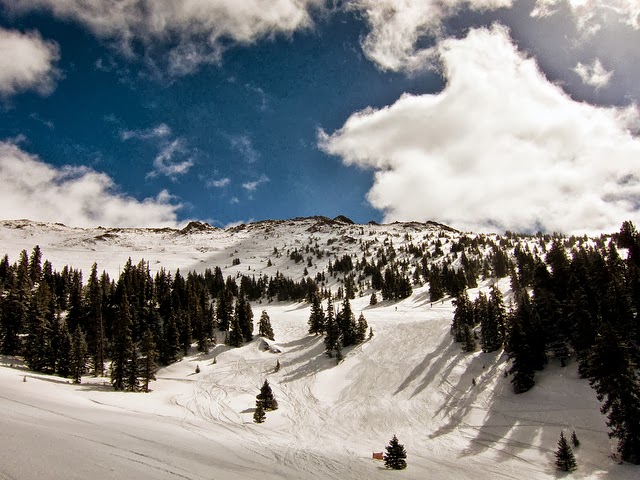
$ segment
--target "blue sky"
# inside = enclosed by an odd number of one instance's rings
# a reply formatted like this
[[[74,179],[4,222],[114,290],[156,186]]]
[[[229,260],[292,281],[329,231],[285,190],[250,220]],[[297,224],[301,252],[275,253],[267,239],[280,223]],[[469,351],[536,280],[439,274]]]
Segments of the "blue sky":
[[[254,220],[344,214],[356,221],[437,220],[461,229],[586,232],[610,230],[626,219],[636,220],[640,198],[640,178],[635,174],[640,156],[640,116],[636,105],[640,97],[640,0],[451,0],[354,0],[341,2],[277,0],[191,0],[176,3],[151,0],[102,1],[0,0],[0,109],[0,218],[26,218],[84,226],[179,226],[194,218],[219,226]]]

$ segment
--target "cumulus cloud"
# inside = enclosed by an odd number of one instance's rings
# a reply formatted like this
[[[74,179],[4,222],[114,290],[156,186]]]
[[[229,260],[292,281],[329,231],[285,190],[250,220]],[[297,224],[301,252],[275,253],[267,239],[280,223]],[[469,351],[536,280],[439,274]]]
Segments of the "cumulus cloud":
[[[513,0],[404,0],[400,3],[396,0],[353,0],[348,4],[348,8],[360,11],[366,19],[371,29],[363,41],[364,53],[383,70],[398,71],[414,71],[430,65],[436,53],[435,47],[419,48],[418,43],[426,38],[436,39],[440,36],[443,21],[464,9],[479,11],[496,9],[512,6]]]
[[[17,14],[38,11],[46,11],[61,19],[77,21],[91,30],[97,37],[115,42],[119,49],[126,54],[134,56],[136,45],[142,45],[148,52],[156,46],[169,46],[169,52],[166,56],[170,73],[177,75],[189,74],[204,63],[214,63],[220,60],[226,44],[231,43],[250,44],[260,39],[281,33],[287,35],[312,25],[310,11],[324,6],[326,0],[182,0],[178,1],[156,0],[0,0],[7,11]]]
[[[596,58],[591,64],[585,64],[578,62],[574,70],[586,85],[589,85],[597,89],[600,89],[608,84],[613,74],[613,71],[606,71],[599,59]]]
[[[149,177],[155,177],[161,174],[175,180],[178,176],[186,174],[194,164],[191,158],[184,159],[184,156],[187,152],[184,143],[181,139],[175,139],[164,146],[155,158],[153,163],[154,169],[146,175]]]
[[[568,6],[580,30],[593,33],[599,30],[608,19],[614,19],[630,26],[635,29],[640,29],[640,0],[536,0],[535,6],[531,14],[534,17],[546,17],[554,14],[564,5]]]
[[[206,184],[207,187],[220,188],[226,187],[227,186],[231,183],[231,179],[227,177],[223,177],[225,178],[221,178],[207,181]]]
[[[177,212],[181,207],[165,189],[155,198],[148,198],[141,201],[118,192],[117,187],[109,176],[86,167],[75,167],[71,166],[55,167],[24,151],[13,142],[0,142],[0,176],[3,186],[0,190],[0,217],[7,219],[26,218],[39,221],[64,223],[71,226],[92,227],[100,225],[118,227],[156,227],[165,226],[178,227]]]
[[[633,134],[640,132],[640,114],[635,106],[624,109],[598,107],[572,100],[562,89],[545,78],[535,61],[518,51],[503,27],[495,26],[489,29],[474,29],[464,39],[449,39],[440,43],[439,52],[448,86],[439,94],[404,95],[391,106],[377,110],[369,108],[353,114],[339,130],[329,135],[320,131],[319,146],[329,153],[341,156],[345,164],[375,170],[374,183],[367,196],[372,206],[383,211],[385,220],[437,220],[462,229],[480,231],[527,231],[537,230],[573,232],[615,231],[626,218],[637,222],[640,203],[640,177],[637,173],[637,160],[640,156],[640,140]]]
[[[259,186],[264,183],[269,182],[269,178],[265,175],[263,175],[257,180],[253,181],[249,181],[242,184],[242,186],[247,192],[252,193],[256,191],[258,187]]]
[[[29,90],[34,90],[43,95],[47,95],[52,92],[59,77],[60,73],[55,64],[60,57],[58,45],[54,42],[44,40],[37,32],[30,32],[24,33],[14,30],[0,28],[0,97],[6,97]]]

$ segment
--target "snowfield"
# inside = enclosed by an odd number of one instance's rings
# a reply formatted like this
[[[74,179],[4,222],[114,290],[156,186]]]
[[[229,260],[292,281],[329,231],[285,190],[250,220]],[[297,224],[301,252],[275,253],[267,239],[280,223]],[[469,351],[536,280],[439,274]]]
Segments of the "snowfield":
[[[617,463],[595,392],[578,376],[575,362],[564,368],[553,362],[536,377],[536,386],[527,393],[515,395],[504,373],[509,367],[503,354],[464,353],[449,334],[453,309],[450,299],[430,304],[426,285],[404,301],[369,304],[370,290],[350,303],[356,316],[363,312],[375,335],[361,345],[344,350],[345,359],[339,364],[325,355],[322,337],[307,334],[308,303],[253,303],[255,324],[263,309],[269,313],[279,354],[264,349],[260,337],[236,350],[220,344],[205,355],[194,352],[179,362],[160,370],[149,394],[113,392],[108,378],[85,377],[79,386],[59,377],[30,373],[17,358],[0,357],[0,480],[63,479],[419,479],[627,479],[640,478],[640,467]],[[339,238],[337,253],[359,252],[350,237],[367,240],[391,238],[398,247],[409,230],[415,243],[444,233],[436,226],[340,226],[341,232],[325,231],[311,220],[286,224],[256,224],[230,230],[208,229],[185,235],[177,231],[89,230],[15,222],[0,222],[0,246],[14,261],[20,251],[38,245],[57,270],[66,264],[83,269],[85,279],[94,260],[114,277],[127,258],[148,260],[150,268],[187,271],[220,265],[227,276],[239,271],[273,274],[278,270],[295,279],[301,268],[283,254],[279,262],[267,268],[273,249],[302,248],[310,236],[326,247],[328,238]],[[574,450],[579,469],[571,475],[559,475],[554,464],[556,443],[562,430],[569,435],[575,430],[582,445]],[[372,452],[382,452],[394,433],[407,449],[407,470],[387,471],[382,462],[372,460]],[[252,423],[256,394],[265,378],[271,385],[280,409],[267,413],[265,424]],[[325,268],[328,257],[308,268],[311,276]],[[472,299],[490,286],[485,282],[469,292]],[[241,259],[241,265],[231,267],[232,255]],[[499,285],[508,294],[507,280]]]

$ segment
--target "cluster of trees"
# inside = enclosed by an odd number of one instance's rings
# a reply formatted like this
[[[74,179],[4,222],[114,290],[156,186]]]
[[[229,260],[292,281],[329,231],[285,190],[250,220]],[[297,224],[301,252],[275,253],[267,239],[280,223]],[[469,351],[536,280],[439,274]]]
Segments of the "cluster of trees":
[[[117,280],[112,280],[106,272],[99,274],[95,263],[85,285],[80,271],[65,266],[60,272],[54,271],[50,262],[42,260],[40,248],[36,246],[30,255],[23,250],[17,262],[11,264],[7,256],[0,260],[0,353],[8,355],[23,355],[28,366],[35,371],[54,373],[80,381],[82,375],[89,372],[97,376],[104,375],[107,361],[111,361],[111,378],[114,389],[147,392],[158,363],[168,364],[179,360],[195,342],[200,351],[207,352],[217,341],[217,332],[223,332],[229,345],[239,346],[253,338],[253,314],[245,290],[255,296],[255,285],[249,277],[241,277],[239,288],[234,278],[224,279],[219,268],[200,274],[191,272],[184,278],[178,269],[174,275],[162,270],[152,277],[147,263],[142,261],[135,265],[129,260],[124,266]],[[260,334],[274,338],[268,316],[264,311],[259,326]]]
[[[514,307],[507,311],[497,302],[497,289],[493,290],[488,300],[489,324],[480,322],[481,343],[485,351],[504,347],[512,362],[509,372],[514,391],[519,394],[535,386],[535,372],[543,369],[550,358],[557,358],[563,367],[572,356],[576,358],[580,375],[588,380],[602,403],[601,412],[606,415],[611,437],[618,440],[618,452],[623,460],[633,463],[640,463],[640,355],[640,235],[631,222],[625,222],[620,231],[609,244],[583,242],[574,246],[569,257],[565,244],[555,239],[543,260],[521,249],[516,253],[517,270],[512,272],[512,287],[514,291]],[[456,310],[452,326],[452,333],[467,351],[477,322],[468,298],[463,294],[456,298]],[[626,259],[620,258],[619,249],[627,249]],[[479,298],[475,303],[485,302]]]
[[[366,338],[368,328],[368,324],[363,314],[356,320],[348,297],[343,300],[341,309],[335,314],[332,298],[328,298],[327,309],[325,313],[319,295],[314,295],[312,299],[310,316],[308,322],[310,334],[325,334],[324,340],[326,348],[326,352],[329,357],[336,356],[339,362],[342,358],[341,348],[362,343]]]
[[[255,423],[263,423],[266,418],[266,412],[278,409],[278,403],[274,396],[271,388],[267,380],[265,380],[261,388],[259,393],[256,397],[256,407],[254,411],[253,419]]]

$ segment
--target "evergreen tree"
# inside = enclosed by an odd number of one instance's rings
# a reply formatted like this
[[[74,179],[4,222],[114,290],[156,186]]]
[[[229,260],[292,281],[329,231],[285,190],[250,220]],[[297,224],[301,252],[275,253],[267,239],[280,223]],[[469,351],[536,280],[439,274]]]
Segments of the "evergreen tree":
[[[477,347],[476,341],[471,327],[469,325],[465,325],[464,328],[463,342],[462,348],[464,352],[470,353],[475,351]]]
[[[451,327],[451,334],[453,335],[456,342],[464,342],[466,338],[467,327],[473,326],[474,320],[474,316],[473,305],[470,300],[466,291],[464,289],[452,302],[455,308],[454,316]]]
[[[513,376],[511,383],[516,394],[523,393],[532,388],[535,384],[536,357],[532,347],[532,338],[535,338],[536,333],[534,326],[536,323],[536,313],[533,308],[527,293],[523,291],[518,301],[518,305],[516,310],[511,317],[511,324],[507,346],[507,350],[512,361],[512,365],[509,371]]]
[[[362,312],[359,317],[357,324],[357,328],[356,343],[361,343],[365,341],[368,328],[368,324]]]
[[[0,353],[7,355],[16,355],[21,353],[22,349],[22,344],[20,335],[24,330],[28,320],[28,313],[31,296],[31,284],[28,272],[28,257],[26,251],[22,250],[20,261],[15,276],[13,276],[12,283],[3,301],[2,330],[0,333],[2,337],[2,350]]]
[[[333,352],[339,348],[340,336],[340,331],[336,320],[334,317],[334,312],[331,297],[328,301],[326,316],[326,333],[324,341],[325,343],[325,351],[330,358],[333,357]]]
[[[227,345],[234,347],[241,347],[243,344],[243,338],[242,331],[239,320],[238,311],[236,307],[236,311],[232,318],[228,335],[227,341]]]
[[[310,316],[308,322],[309,328],[308,333],[316,335],[324,333],[325,329],[325,317],[324,313],[319,296],[317,292],[312,295],[311,309]]]
[[[558,443],[558,447],[555,453],[556,459],[556,464],[557,468],[563,471],[568,472],[573,472],[577,467],[576,461],[573,452],[566,439],[562,431]]]
[[[257,402],[261,403],[265,411],[270,411],[278,409],[278,404],[274,396],[271,388],[267,380],[265,380],[256,399]]]
[[[125,365],[125,389],[132,392],[138,391],[140,384],[140,359],[138,350],[135,344],[133,343],[128,355],[130,355]]]
[[[347,347],[356,343],[357,331],[357,326],[354,314],[351,308],[350,302],[347,296],[343,301],[341,310],[336,317],[336,320],[342,341],[342,346]]]
[[[482,334],[481,341],[483,352],[492,352],[501,348],[503,344],[505,319],[506,313],[501,292],[494,283],[491,289],[489,302],[486,314],[481,321],[481,330]]]
[[[386,452],[383,457],[386,468],[397,470],[405,469],[407,465],[406,462],[407,455],[405,450],[404,445],[400,444],[395,434],[390,441],[388,446],[386,446]]]
[[[131,375],[133,369],[128,364],[135,355],[135,350],[133,342],[131,327],[132,325],[132,318],[127,294],[125,293],[122,297],[113,331],[111,361],[111,381],[115,390],[124,390],[127,385],[131,388],[131,384],[127,378],[127,374]]]
[[[572,430],[571,441],[573,446],[577,448],[578,447],[580,446],[580,442],[576,434],[575,429],[573,432]]]
[[[377,296],[375,291],[371,295],[369,304],[372,306],[375,306],[378,302]]]
[[[268,315],[266,310],[263,310],[258,324],[259,332],[259,336],[267,338],[273,341],[274,339],[274,334],[271,326],[270,319],[269,315]]]
[[[265,411],[262,400],[256,400],[256,407],[254,412],[253,419],[254,423],[262,423],[265,421],[266,417]]]
[[[26,363],[32,370],[39,371],[45,371],[49,365],[48,358],[52,340],[49,325],[48,317],[50,312],[46,311],[50,308],[51,298],[49,287],[43,282],[31,298],[27,324],[27,336],[23,351],[23,355]]]
[[[80,327],[77,326],[72,338],[71,358],[72,364],[71,373],[74,383],[81,384],[81,378],[84,373],[86,366],[88,352],[88,348],[85,336]]]
[[[62,321],[55,343],[54,347],[57,352],[57,359],[56,372],[63,377],[67,377],[71,374],[72,368],[72,359],[71,355],[72,343],[72,338],[69,332],[68,327],[65,321]]]
[[[235,314],[238,318],[238,320],[244,341],[248,342],[253,339],[253,312],[250,305],[246,300],[245,293],[241,290],[236,301]]]
[[[623,461],[640,464],[640,383],[637,373],[637,368],[632,361],[629,349],[624,343],[618,339],[610,323],[604,323],[598,333],[596,341],[589,359],[589,382],[596,392],[598,399],[604,402],[600,411],[607,416],[607,424],[610,428],[609,436],[618,439],[617,449]]]
[[[157,367],[156,360],[158,354],[152,332],[148,328],[143,335],[140,345],[141,363],[140,373],[142,378],[142,390],[145,392],[149,392],[149,381],[156,380],[155,373]]]
[[[180,337],[176,321],[175,313],[172,313],[164,327],[164,337],[162,357],[162,362],[167,365],[177,361],[181,358],[181,352]]]

